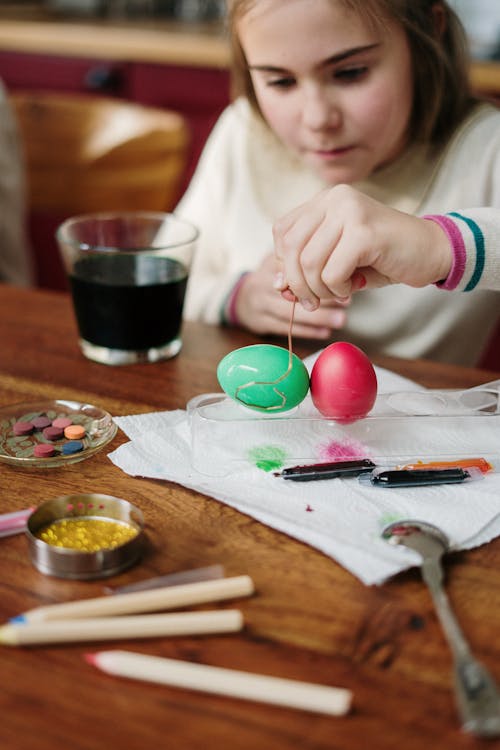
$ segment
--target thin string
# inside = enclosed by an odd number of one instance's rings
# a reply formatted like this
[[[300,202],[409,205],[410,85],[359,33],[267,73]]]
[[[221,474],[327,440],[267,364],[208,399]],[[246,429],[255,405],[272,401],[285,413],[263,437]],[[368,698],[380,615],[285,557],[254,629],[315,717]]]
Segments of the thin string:
[[[285,372],[274,381],[252,381],[237,387],[235,391],[234,398],[244,405],[264,411],[268,411],[279,410],[286,406],[286,394],[275,387],[271,390],[280,397],[282,403],[272,406],[264,406],[257,404],[250,403],[240,398],[239,393],[245,389],[254,386],[275,386],[284,380],[291,372],[293,360],[292,341],[292,334],[295,308],[297,300],[295,296],[292,303],[291,313],[288,330],[288,366]]]
[[[289,368],[291,368],[292,360],[292,334],[294,318],[295,309],[297,298],[294,296],[292,304],[291,314],[289,323],[288,334],[288,340],[289,362]]]

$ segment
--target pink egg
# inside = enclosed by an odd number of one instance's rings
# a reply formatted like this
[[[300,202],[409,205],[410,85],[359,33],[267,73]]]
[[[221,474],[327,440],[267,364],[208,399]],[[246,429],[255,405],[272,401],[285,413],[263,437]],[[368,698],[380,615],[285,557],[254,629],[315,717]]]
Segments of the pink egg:
[[[326,347],[318,357],[312,369],[310,381],[310,391],[313,402],[320,413],[339,422],[348,423],[365,417],[373,406],[377,393],[377,379],[372,363],[361,349],[347,342],[335,342]]]

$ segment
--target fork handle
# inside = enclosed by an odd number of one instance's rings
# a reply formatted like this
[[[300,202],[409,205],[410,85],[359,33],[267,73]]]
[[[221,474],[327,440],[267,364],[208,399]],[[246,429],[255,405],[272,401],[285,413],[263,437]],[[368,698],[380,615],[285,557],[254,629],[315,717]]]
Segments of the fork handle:
[[[461,717],[463,729],[477,736],[493,737],[500,735],[500,695],[493,679],[485,667],[473,657],[468,643],[457,621],[442,583],[442,569],[438,561],[426,560],[422,567],[423,578],[428,586],[439,618],[454,658],[454,683],[456,700]]]
[[[454,680],[456,697],[462,720],[463,729],[475,735],[487,737],[494,737],[500,735],[500,695],[493,679],[484,666],[473,657],[469,655],[456,658],[454,668]]]

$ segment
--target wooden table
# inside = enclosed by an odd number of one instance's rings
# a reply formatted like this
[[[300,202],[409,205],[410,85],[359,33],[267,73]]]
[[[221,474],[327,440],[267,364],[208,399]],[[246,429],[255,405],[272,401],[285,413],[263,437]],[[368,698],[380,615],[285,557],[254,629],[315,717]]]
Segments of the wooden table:
[[[94,750],[164,748],[174,749],[268,750],[389,750],[434,748],[441,750],[482,747],[486,744],[460,732],[450,682],[450,656],[428,594],[416,571],[401,575],[381,587],[366,587],[332,559],[255,521],[214,500],[171,483],[131,478],[112,465],[106,454],[127,439],[120,431],[110,446],[92,458],[63,468],[24,470],[0,464],[0,513],[18,509],[67,493],[97,492],[121,496],[138,505],[145,513],[150,549],[141,563],[110,581],[118,585],[174,571],[221,563],[228,575],[251,574],[258,594],[234,603],[243,611],[246,625],[241,634],[107,643],[14,648],[0,647],[2,684],[0,691],[0,746],[6,750]],[[178,358],[158,364],[111,368],[86,361],[79,353],[71,303],[65,294],[0,287],[0,404],[58,398],[88,401],[118,415],[184,407],[191,396],[217,389],[215,366],[231,349],[256,341],[250,334],[193,324],[184,326],[184,348]],[[349,688],[354,692],[354,709],[347,717],[335,718],[109,677],[91,667],[81,658],[88,651],[112,647]],[[500,538],[485,546],[450,558],[448,566],[449,593],[475,652],[500,682]],[[0,540],[0,610],[3,622],[20,612],[44,604],[101,595],[103,582],[73,582],[42,575],[29,563],[26,540],[20,535]],[[381,359],[379,363],[432,387],[465,387],[492,380],[495,374],[424,362]],[[296,353],[303,355],[317,348],[297,344]],[[492,741],[487,747],[500,747],[500,741]]]

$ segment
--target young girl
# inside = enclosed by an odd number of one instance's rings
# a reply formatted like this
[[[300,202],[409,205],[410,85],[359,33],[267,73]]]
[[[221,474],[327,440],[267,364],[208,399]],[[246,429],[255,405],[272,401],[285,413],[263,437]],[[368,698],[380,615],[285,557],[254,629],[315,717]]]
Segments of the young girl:
[[[191,273],[185,317],[246,327],[259,334],[285,334],[289,323],[291,291],[303,303],[296,308],[294,335],[325,340],[335,337],[354,342],[369,354],[377,352],[404,357],[425,357],[472,365],[477,360],[495,324],[500,306],[500,114],[493,106],[475,102],[469,94],[465,48],[461,25],[446,3],[427,0],[229,0],[228,7],[234,58],[235,102],[223,114],[208,141],[192,183],[177,210],[201,229],[200,247]],[[272,223],[274,222],[277,258],[273,255]],[[439,286],[468,292],[448,294]],[[349,296],[363,286],[369,291]],[[390,281],[390,288],[373,288]]]

